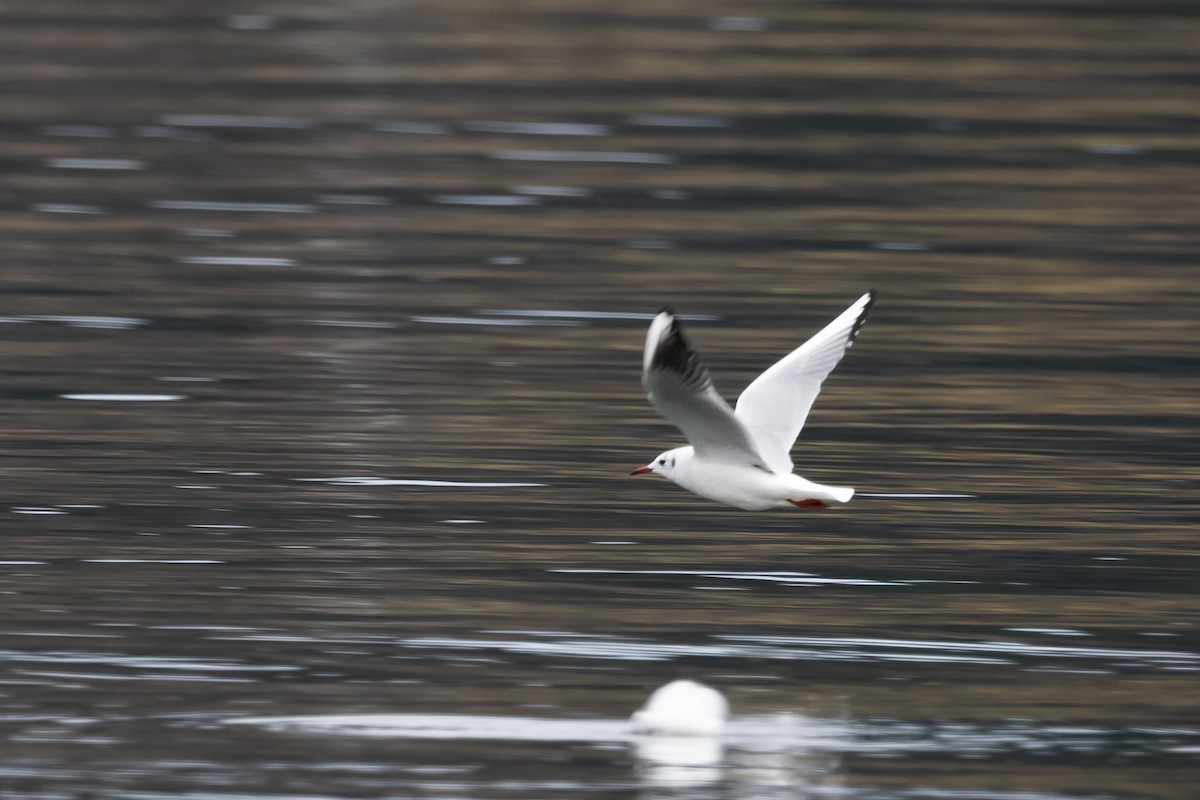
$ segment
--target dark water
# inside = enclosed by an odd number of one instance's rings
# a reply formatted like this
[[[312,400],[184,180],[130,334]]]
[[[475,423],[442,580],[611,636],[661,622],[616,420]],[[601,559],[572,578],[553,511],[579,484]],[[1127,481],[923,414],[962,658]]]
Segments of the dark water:
[[[1200,451],[1197,255],[1200,245],[1200,17],[1188,2],[603,2],[55,2],[0,6],[1,298],[4,529],[0,557],[0,795],[17,799],[844,797],[896,800],[1194,799],[1200,779],[1197,456]],[[795,454],[802,474],[871,494],[964,494],[961,498],[862,496],[835,511],[753,514],[716,506],[665,483],[625,475],[680,439],[642,400],[638,371],[646,319],[664,303],[698,317],[690,328],[727,397],[872,285],[881,297],[859,342],[826,386]],[[721,688],[736,713],[725,743],[672,749],[629,737],[623,721],[655,686],[684,675]]]

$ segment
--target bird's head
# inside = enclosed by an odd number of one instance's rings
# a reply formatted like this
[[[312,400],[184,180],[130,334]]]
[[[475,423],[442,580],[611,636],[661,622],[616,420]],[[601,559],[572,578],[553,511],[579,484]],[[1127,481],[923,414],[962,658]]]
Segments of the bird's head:
[[[677,448],[662,453],[646,465],[633,470],[630,475],[638,475],[652,473],[673,480],[676,468],[686,456],[685,450],[690,452],[691,448]]]

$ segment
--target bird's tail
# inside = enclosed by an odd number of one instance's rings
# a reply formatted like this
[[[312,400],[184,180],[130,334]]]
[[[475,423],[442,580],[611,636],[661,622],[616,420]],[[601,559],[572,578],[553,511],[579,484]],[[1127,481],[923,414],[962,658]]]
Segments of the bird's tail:
[[[855,493],[854,488],[844,487],[824,487],[829,493],[832,499],[840,503],[846,503],[852,498]]]

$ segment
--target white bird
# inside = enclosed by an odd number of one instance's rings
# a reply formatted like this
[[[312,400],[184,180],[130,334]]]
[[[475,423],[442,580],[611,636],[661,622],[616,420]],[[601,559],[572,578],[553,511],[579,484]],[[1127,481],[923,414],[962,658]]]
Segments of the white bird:
[[[684,338],[679,321],[669,309],[657,314],[648,331],[643,360],[643,384],[654,408],[682,431],[692,445],[665,451],[647,465],[634,470],[631,474],[658,474],[703,497],[748,510],[795,507],[824,507],[831,502],[847,503],[855,493],[853,488],[820,485],[794,474],[790,452],[826,377],[831,373],[855,339],[875,298],[870,290],[814,336],[761,374],[743,392],[733,410],[715,389],[706,367]]]
[[[720,733],[729,715],[729,704],[720,692],[706,685],[690,680],[676,680],[655,690],[641,708],[632,715],[635,732],[652,734],[681,736],[714,736]]]

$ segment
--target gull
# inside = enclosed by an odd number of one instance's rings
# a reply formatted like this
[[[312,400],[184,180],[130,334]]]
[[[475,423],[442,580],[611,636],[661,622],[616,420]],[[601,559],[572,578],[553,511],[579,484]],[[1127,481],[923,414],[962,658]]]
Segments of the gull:
[[[821,485],[794,474],[790,453],[824,381],[854,341],[874,301],[874,290],[867,292],[819,332],[757,377],[742,393],[733,410],[716,390],[706,367],[685,339],[678,319],[670,309],[660,312],[649,326],[643,358],[643,384],[652,405],[684,434],[691,445],[663,452],[650,463],[634,470],[631,475],[651,473],[668,479],[700,496],[750,511],[793,507],[824,508],[831,502],[848,503],[855,489]]]

